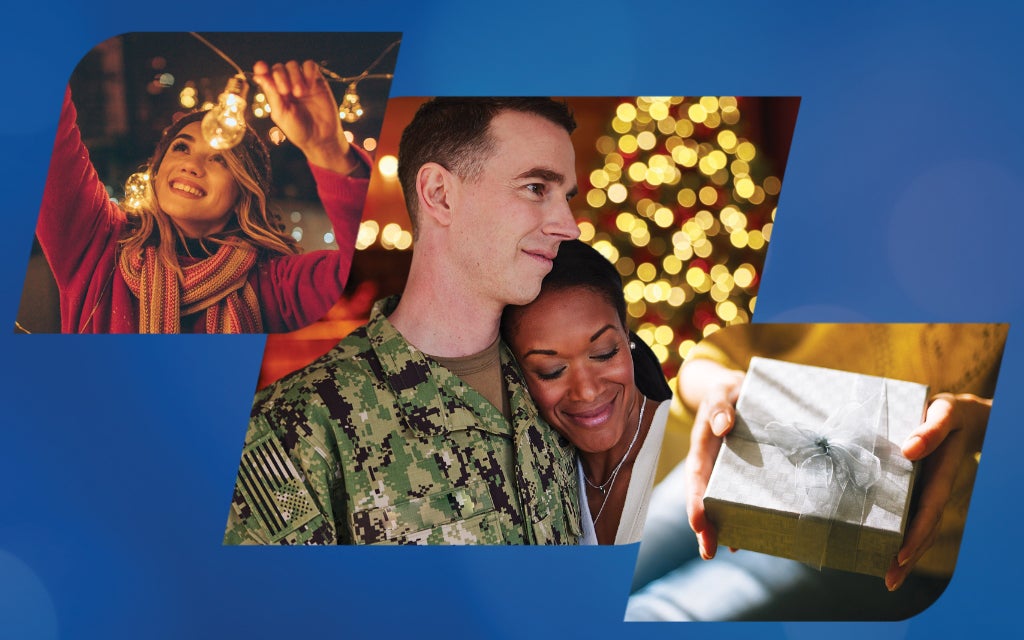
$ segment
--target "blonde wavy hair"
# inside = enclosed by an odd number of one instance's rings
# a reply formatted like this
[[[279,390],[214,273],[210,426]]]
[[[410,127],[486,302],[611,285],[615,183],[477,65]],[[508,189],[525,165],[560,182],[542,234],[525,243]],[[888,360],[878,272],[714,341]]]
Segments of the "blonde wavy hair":
[[[296,240],[285,232],[279,216],[268,205],[271,182],[269,151],[250,126],[241,144],[222,153],[239,189],[239,196],[234,207],[234,218],[237,228],[230,224],[228,230],[202,239],[218,245],[226,244],[247,245],[258,249],[268,256],[298,254],[300,250]],[[176,248],[178,240],[184,243],[184,234],[159,207],[153,188],[153,179],[158,174],[160,165],[175,136],[187,125],[201,120],[205,112],[193,112],[180,118],[165,130],[147,166],[149,177],[141,204],[128,213],[129,224],[120,241],[121,251],[139,254],[147,245],[155,244],[160,260],[182,279],[183,275],[178,261]]]

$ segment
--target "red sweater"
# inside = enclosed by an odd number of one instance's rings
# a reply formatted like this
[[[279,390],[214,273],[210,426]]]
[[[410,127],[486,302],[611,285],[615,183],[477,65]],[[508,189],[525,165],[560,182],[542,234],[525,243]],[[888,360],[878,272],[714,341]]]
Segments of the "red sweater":
[[[138,300],[131,292],[117,267],[118,242],[126,226],[126,214],[111,201],[95,171],[76,125],[77,114],[68,91],[64,100],[36,233],[59,288],[62,333],[137,333],[139,319]],[[340,297],[348,276],[369,179],[353,178],[310,164],[321,202],[333,226],[339,251],[321,250],[293,256],[278,256],[259,261],[247,276],[258,297],[265,332],[284,332],[299,329],[321,318]],[[204,312],[182,317],[182,332],[204,332]],[[363,153],[364,162],[371,163]]]

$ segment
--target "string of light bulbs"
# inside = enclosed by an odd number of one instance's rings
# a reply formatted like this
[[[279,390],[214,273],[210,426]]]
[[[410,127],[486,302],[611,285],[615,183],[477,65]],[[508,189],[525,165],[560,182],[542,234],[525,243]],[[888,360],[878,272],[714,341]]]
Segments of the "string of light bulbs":
[[[211,147],[218,149],[229,149],[235,146],[244,138],[246,127],[245,112],[249,87],[246,72],[228,55],[197,33],[191,31],[190,34],[225,60],[236,70],[236,74],[229,79],[223,92],[219,95],[217,103],[202,120],[202,134]],[[393,79],[393,74],[371,74],[371,72],[391,50],[399,44],[400,39],[392,43],[361,73],[355,76],[343,77],[326,67],[325,61],[318,63],[327,80],[349,84],[339,106],[339,116],[345,123],[351,123],[360,119],[365,112],[357,92],[358,82],[372,78]]]

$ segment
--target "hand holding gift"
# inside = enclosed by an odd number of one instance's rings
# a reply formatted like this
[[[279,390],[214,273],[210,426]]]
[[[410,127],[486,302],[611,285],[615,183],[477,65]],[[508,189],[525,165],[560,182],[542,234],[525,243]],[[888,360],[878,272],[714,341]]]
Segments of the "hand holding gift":
[[[903,440],[905,456],[912,461],[927,458],[920,480],[923,484],[918,513],[906,528],[905,542],[886,573],[886,586],[897,588],[923,553],[931,546],[960,461],[967,450],[976,450],[980,443],[976,442],[984,427],[991,402],[968,394],[957,396],[942,394],[932,399],[925,421]],[[697,360],[685,366],[680,378],[684,402],[697,409],[687,462],[688,488],[687,504],[690,524],[697,535],[702,557],[712,558],[717,548],[718,528],[708,519],[703,502],[704,493],[725,434],[732,430],[735,415],[733,406],[744,377],[742,372],[735,371],[709,360]]]
[[[885,576],[886,585],[891,591],[899,588],[916,563],[935,541],[944,508],[950,497],[961,460],[967,452],[979,450],[993,401],[970,394],[939,393],[931,399],[924,421],[903,443],[902,450],[905,456],[912,461],[924,460],[919,480],[923,484],[917,511],[907,530],[902,548]]]

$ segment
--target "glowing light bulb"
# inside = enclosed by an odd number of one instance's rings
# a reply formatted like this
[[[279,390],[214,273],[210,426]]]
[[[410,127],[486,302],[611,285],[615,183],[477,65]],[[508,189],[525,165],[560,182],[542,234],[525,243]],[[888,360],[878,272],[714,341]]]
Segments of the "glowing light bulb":
[[[361,118],[364,113],[363,107],[361,106],[360,99],[356,91],[356,84],[352,83],[348,87],[341,101],[339,108],[339,116],[345,122],[350,123],[355,122]]]
[[[210,146],[216,149],[229,149],[241,142],[246,133],[245,110],[247,105],[246,98],[248,91],[248,85],[243,75],[237,75],[230,78],[224,91],[218,98],[218,104],[210,110],[202,120],[201,130],[205,139]]]
[[[149,187],[149,176],[148,172],[137,172],[129,176],[125,184],[125,195],[123,203],[125,210],[133,213],[139,211],[146,199],[146,195]]]

